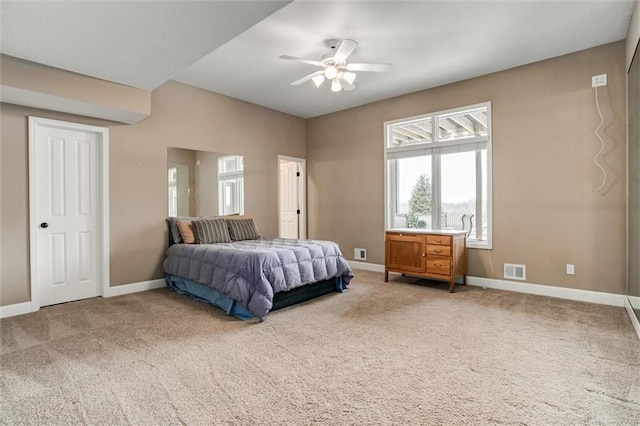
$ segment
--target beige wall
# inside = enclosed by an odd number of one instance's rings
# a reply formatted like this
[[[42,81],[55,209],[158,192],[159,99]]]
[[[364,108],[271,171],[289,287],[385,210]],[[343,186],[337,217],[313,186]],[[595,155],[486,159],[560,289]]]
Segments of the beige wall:
[[[110,262],[111,286],[162,278],[161,266],[167,241],[165,220],[167,209],[167,146],[207,151],[228,152],[245,156],[245,211],[253,215],[262,234],[277,237],[277,190],[278,154],[305,158],[305,120],[175,82],[169,82],[152,93],[152,116],[134,125],[124,125],[81,117],[5,104],[1,105],[1,186],[0,243],[2,256],[0,268],[0,306],[30,301],[29,272],[27,116],[31,115],[106,126],[110,132]]]
[[[383,125],[386,121],[488,101],[492,101],[493,147],[493,250],[469,250],[469,275],[501,279],[504,262],[527,264],[527,282],[622,294],[625,290],[625,42],[618,42],[569,55],[308,120],[307,139],[309,237],[336,240],[346,256],[351,259],[354,247],[368,248],[368,262],[384,264],[384,226]],[[608,173],[607,185],[596,193],[602,177],[592,159],[601,146],[593,134],[600,121],[594,102],[591,75],[608,73],[608,86],[599,89],[600,105],[605,121],[603,128],[607,148],[603,160]],[[570,277],[565,274],[566,263],[575,263],[576,274]]]

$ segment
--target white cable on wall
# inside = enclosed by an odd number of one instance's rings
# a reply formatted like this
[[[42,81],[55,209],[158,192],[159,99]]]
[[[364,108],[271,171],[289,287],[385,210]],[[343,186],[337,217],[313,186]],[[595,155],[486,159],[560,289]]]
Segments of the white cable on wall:
[[[605,144],[604,141],[598,132],[604,123],[604,119],[599,106],[598,93],[598,87],[595,87],[595,97],[596,107],[601,120],[600,124],[596,128],[594,133],[601,143],[601,147],[597,154],[595,155],[593,160],[597,167],[602,171],[603,175],[603,179],[601,184],[598,188],[593,191],[596,192],[603,188],[606,182],[607,176],[606,170],[604,169],[598,161],[598,157],[601,155],[605,148]]]

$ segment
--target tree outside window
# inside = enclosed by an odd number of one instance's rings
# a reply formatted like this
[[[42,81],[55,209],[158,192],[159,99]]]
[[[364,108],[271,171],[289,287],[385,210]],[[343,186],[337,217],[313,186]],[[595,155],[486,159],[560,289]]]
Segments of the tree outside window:
[[[423,216],[431,213],[431,184],[429,178],[425,173],[419,176],[412,190],[409,202],[408,221],[408,226],[411,228],[426,228],[427,223],[425,218]]]

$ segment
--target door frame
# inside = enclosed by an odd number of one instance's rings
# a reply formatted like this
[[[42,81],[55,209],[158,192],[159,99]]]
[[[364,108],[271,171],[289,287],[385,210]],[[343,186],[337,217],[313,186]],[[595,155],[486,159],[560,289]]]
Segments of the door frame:
[[[298,163],[300,170],[301,185],[299,186],[298,191],[299,203],[301,212],[299,216],[299,232],[298,239],[307,239],[306,214],[306,208],[307,204],[306,195],[306,159],[282,155],[278,155],[278,161],[277,165],[278,169],[278,207],[277,205],[278,213],[278,236],[280,236],[281,230],[280,205],[281,199],[281,190],[280,167],[281,162],[284,161],[294,162]]]
[[[99,234],[101,242],[100,247],[101,252],[97,259],[102,272],[98,278],[101,282],[100,289],[100,296],[106,296],[110,285],[109,256],[109,151],[109,132],[108,128],[39,117],[29,116],[28,146],[29,166],[29,223],[30,245],[30,272],[31,312],[37,311],[41,308],[39,291],[37,287],[38,277],[36,258],[38,252],[37,233],[39,220],[36,210],[37,203],[36,196],[37,175],[36,164],[36,145],[38,131],[42,128],[59,128],[67,130],[87,132],[95,134],[98,138],[99,147],[97,151],[99,168],[98,174],[98,184],[99,192],[98,196]]]

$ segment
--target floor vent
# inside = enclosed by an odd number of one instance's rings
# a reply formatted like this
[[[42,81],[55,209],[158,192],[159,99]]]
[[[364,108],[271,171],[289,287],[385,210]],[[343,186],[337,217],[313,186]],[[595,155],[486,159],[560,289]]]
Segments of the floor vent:
[[[504,263],[504,279],[526,280],[526,266],[518,264],[512,264]]]

